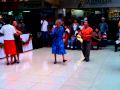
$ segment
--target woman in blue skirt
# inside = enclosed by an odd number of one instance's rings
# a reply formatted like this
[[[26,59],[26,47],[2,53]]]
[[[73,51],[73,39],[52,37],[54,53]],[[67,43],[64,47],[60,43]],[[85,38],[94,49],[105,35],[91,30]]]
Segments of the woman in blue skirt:
[[[52,32],[51,34],[53,38],[52,47],[52,54],[54,54],[55,61],[54,64],[58,63],[57,62],[56,55],[59,54],[57,55],[62,55],[63,60],[64,64],[67,60],[65,60],[64,55],[65,54],[66,54],[65,48],[64,47],[64,43],[63,39],[64,29],[61,25],[61,20],[56,20],[56,24],[55,22],[56,26]]]

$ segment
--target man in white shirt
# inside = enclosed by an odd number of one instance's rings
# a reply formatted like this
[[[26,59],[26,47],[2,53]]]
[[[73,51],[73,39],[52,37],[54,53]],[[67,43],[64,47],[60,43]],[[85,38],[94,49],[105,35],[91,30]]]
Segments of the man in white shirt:
[[[79,27],[81,31],[84,27],[84,22],[85,21],[81,20],[81,23]]]
[[[42,38],[42,42],[43,46],[47,46],[48,34],[48,21],[44,18],[45,19],[41,20],[41,26]]]
[[[14,35],[16,32],[15,28],[11,25],[10,26],[10,21],[8,18],[5,23],[7,24],[5,25],[1,28],[0,33],[3,33],[4,35],[4,48],[6,56],[7,61],[7,65],[15,63],[13,61],[13,58],[16,54],[16,47],[14,39]],[[9,64],[8,55],[12,56],[11,57],[11,61]]]

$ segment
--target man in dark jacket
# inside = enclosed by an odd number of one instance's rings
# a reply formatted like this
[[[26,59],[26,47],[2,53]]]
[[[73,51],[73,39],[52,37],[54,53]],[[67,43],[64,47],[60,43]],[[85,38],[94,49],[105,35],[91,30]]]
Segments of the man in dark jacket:
[[[115,42],[115,52],[119,51],[118,50],[118,48],[120,44],[120,29],[119,29],[116,36],[117,36],[117,40]]]

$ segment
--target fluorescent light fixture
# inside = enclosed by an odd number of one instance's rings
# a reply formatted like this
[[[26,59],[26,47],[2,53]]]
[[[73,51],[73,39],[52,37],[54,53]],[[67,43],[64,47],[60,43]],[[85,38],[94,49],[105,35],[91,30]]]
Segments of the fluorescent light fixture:
[[[32,11],[22,11],[28,13]]]
[[[13,15],[13,11],[11,11],[7,13],[9,14],[7,15]]]

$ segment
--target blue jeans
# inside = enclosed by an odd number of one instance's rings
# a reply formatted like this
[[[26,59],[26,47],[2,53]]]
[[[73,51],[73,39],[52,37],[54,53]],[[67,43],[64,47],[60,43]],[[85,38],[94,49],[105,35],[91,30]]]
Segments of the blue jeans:
[[[47,46],[48,42],[48,32],[43,32],[42,30],[42,44],[43,46]]]
[[[76,38],[74,38],[69,40],[68,39],[68,44],[71,48],[71,45],[74,49],[75,47]]]

